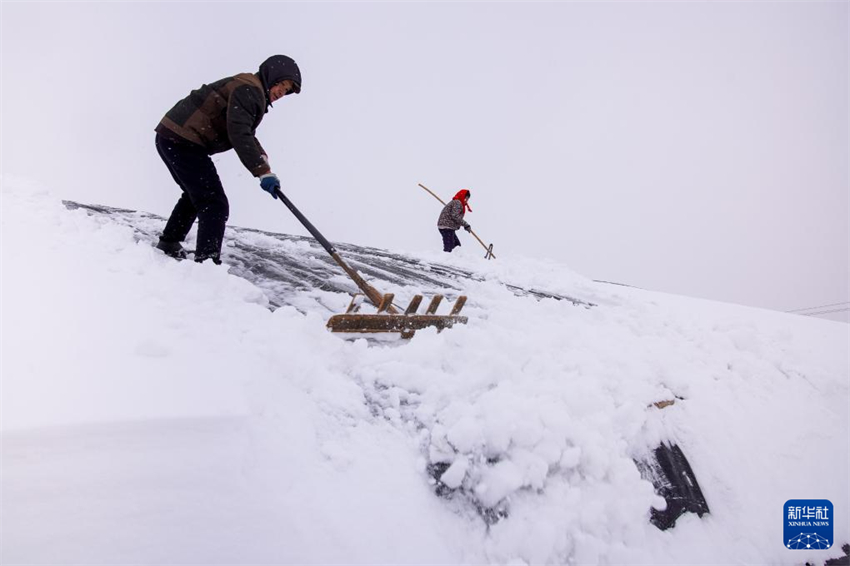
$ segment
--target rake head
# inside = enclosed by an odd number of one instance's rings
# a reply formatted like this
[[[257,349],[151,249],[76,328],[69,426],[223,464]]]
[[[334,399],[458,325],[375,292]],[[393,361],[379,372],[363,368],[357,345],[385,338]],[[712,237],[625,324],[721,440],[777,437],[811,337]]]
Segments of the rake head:
[[[360,294],[355,294],[345,314],[333,315],[326,325],[332,332],[349,333],[399,333],[402,338],[412,338],[416,330],[433,327],[439,330],[451,327],[455,324],[465,324],[468,318],[459,315],[467,300],[466,296],[459,296],[448,315],[439,315],[435,313],[445,297],[436,294],[431,300],[424,314],[416,313],[423,299],[422,295],[415,295],[403,314],[391,305],[395,294],[383,294],[377,312],[372,314],[359,313],[364,296]]]

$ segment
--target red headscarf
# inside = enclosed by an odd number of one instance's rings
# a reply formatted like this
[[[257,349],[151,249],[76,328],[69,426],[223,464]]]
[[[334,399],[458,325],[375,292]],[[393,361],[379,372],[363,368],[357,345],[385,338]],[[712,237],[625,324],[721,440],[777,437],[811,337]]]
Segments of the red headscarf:
[[[472,212],[472,211],[467,202],[469,197],[472,193],[467,189],[462,189],[456,193],[452,200],[459,200],[467,211]]]

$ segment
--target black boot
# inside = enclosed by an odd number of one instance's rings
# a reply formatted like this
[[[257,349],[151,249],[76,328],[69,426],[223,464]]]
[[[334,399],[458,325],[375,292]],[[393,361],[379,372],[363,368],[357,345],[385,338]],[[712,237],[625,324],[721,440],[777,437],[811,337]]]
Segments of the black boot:
[[[179,260],[187,259],[187,253],[186,251],[179,242],[171,242],[160,239],[158,243],[155,247],[169,256]]]
[[[213,255],[196,255],[194,261],[198,263],[201,263],[208,259],[212,260],[214,264],[219,265],[223,264],[218,253]]]

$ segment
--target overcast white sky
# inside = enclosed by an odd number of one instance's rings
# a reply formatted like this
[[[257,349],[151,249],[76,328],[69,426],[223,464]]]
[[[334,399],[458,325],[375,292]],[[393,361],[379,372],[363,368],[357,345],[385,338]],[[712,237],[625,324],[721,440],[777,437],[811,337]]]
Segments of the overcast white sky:
[[[460,187],[473,190],[471,224],[498,254],[550,257],[587,276],[661,291],[783,310],[850,302],[850,181],[848,177],[848,2],[318,3],[2,3],[2,173],[38,179],[62,198],[169,214],[179,193],[153,147],[154,127],[171,105],[201,84],[241,72],[253,72],[269,54],[290,54],[302,67],[303,92],[276,103],[257,131],[289,196],[329,239],[398,250],[440,249],[435,225],[440,205],[416,185],[421,182],[449,199]],[[231,152],[214,157],[231,203],[231,224],[290,233],[306,233],[286,209],[263,192]],[[466,251],[481,246],[461,232]],[[826,316],[850,320],[846,311]]]

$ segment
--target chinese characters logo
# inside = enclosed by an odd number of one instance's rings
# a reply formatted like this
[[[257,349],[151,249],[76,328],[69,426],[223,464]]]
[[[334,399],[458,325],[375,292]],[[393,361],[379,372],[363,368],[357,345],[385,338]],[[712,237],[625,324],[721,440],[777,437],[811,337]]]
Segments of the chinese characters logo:
[[[830,500],[788,500],[784,506],[784,544],[786,548],[794,550],[817,549],[829,549],[833,543],[833,506]]]

